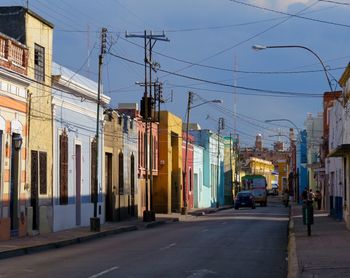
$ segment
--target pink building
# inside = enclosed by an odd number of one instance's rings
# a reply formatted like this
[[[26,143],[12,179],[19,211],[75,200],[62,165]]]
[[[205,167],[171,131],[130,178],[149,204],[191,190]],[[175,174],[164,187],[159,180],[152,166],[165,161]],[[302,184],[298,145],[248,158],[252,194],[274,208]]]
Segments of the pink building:
[[[187,142],[186,134],[187,133],[183,132],[182,137],[183,137],[182,146],[182,153],[183,161],[182,159],[183,179],[183,184],[186,185],[186,191],[183,191],[185,196],[182,197],[187,199],[187,208],[189,209],[194,207],[194,181],[193,177],[194,163],[194,150],[193,143],[194,139],[193,136],[189,135],[188,138],[187,161],[187,168],[186,183],[185,180],[185,169],[186,165],[185,161],[186,153],[186,140]]]
[[[151,196],[151,191],[152,177],[158,176],[158,149],[159,144],[158,137],[158,122],[148,123],[148,128],[147,132],[148,136],[146,141],[146,125],[138,109],[138,105],[135,103],[122,103],[118,105],[118,111],[127,115],[137,120],[137,126],[138,154],[138,190],[139,194],[138,207],[138,215],[143,215],[143,211],[146,210],[146,149],[148,154],[148,173],[147,177],[148,181],[148,196]],[[151,197],[148,200],[149,209],[151,209],[152,201]],[[149,155],[151,151],[151,155]]]

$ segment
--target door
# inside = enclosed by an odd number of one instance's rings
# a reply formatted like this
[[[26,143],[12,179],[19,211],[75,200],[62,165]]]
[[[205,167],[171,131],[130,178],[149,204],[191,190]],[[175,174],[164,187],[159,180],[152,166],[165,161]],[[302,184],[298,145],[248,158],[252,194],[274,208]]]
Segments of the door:
[[[75,145],[75,160],[76,178],[75,182],[76,186],[76,225],[81,225],[81,145],[77,145],[79,144]]]
[[[194,207],[197,208],[198,208],[199,196],[198,191],[199,193],[198,186],[198,173],[194,173],[194,192],[193,196],[194,200]]]
[[[135,199],[135,161],[133,153],[131,156],[130,168],[131,170],[130,176],[131,180],[130,179],[131,191],[131,215],[132,217],[136,216]]]
[[[11,227],[11,231],[18,231],[18,196],[19,190],[18,192],[19,186],[19,151],[14,148],[15,144],[14,143],[15,137],[20,135],[14,134],[13,133],[13,137],[11,147],[11,177],[10,188],[11,186],[10,195],[10,211]]]
[[[38,230],[39,226],[39,213],[38,208],[39,210],[38,201],[38,155],[38,151],[31,151],[31,206],[33,211],[32,228],[34,230]]]
[[[106,221],[113,221],[113,216],[114,206],[113,199],[112,180],[112,154],[110,153],[106,153],[105,156],[105,180],[106,184],[105,185],[106,190],[105,209],[105,213]]]

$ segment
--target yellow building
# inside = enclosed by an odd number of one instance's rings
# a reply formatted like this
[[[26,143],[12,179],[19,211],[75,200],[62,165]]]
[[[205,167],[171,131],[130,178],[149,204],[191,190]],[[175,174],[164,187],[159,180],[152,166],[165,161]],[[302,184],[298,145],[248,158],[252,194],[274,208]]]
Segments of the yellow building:
[[[248,162],[248,165],[247,165],[249,169],[247,172],[249,172],[251,174],[261,175],[265,176],[265,177],[267,181],[267,187],[268,189],[271,188],[272,175],[270,174],[273,172],[274,168],[274,166],[271,161],[261,159],[253,157],[251,157]]]
[[[153,205],[156,212],[161,213],[180,212],[182,205],[182,146],[182,119],[167,111],[161,111],[160,114],[159,137],[159,172],[158,177],[155,177],[153,191]]]
[[[52,189],[52,142],[51,77],[52,57],[53,25],[32,11],[22,7],[16,6],[11,7],[0,7],[0,31],[11,37],[16,38],[28,48],[28,77],[33,80],[28,89],[28,110],[27,114],[28,138],[27,145],[28,149],[27,156],[27,168],[30,169],[26,178],[26,184],[25,188],[28,200],[27,207],[27,231],[30,235],[35,231],[43,233],[52,231]]]
[[[288,188],[288,173],[290,172],[289,169],[289,165],[287,160],[279,160],[277,161],[278,169],[278,182],[279,186],[278,188],[279,192],[283,192],[283,190]]]

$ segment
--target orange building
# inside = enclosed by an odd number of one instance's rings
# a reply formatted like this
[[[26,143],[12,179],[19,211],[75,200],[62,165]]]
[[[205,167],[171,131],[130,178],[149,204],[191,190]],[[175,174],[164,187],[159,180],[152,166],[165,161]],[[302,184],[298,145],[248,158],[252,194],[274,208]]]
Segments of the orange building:
[[[26,159],[28,154],[27,125],[27,89],[30,83],[27,77],[28,53],[27,47],[15,40],[1,33],[0,34],[0,240],[6,240],[13,236],[22,236],[26,235],[26,222],[27,222],[25,210],[26,206],[26,200],[30,197],[26,183],[27,170],[26,165]]]

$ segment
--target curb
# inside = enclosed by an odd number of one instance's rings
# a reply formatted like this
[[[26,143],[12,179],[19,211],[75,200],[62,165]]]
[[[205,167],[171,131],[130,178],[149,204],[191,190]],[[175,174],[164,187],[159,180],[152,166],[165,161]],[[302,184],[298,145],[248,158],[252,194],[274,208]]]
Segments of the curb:
[[[53,242],[31,246],[14,249],[0,252],[0,260],[3,259],[30,254],[37,253],[53,249],[56,249],[75,244],[86,242],[111,235],[138,230],[138,228],[135,224],[131,226],[127,226],[105,231],[100,232],[84,236],[80,236],[75,238],[69,239]],[[154,226],[160,225],[156,221]],[[154,224],[153,222],[148,224]]]
[[[190,215],[195,216],[203,216],[207,214],[210,214],[215,213],[222,210],[225,210],[233,208],[233,204],[232,206],[222,207],[210,209],[205,209],[201,211],[191,212],[187,213]]]
[[[297,256],[296,247],[296,242],[294,228],[294,219],[293,221],[291,210],[290,211],[288,230],[288,273],[287,278],[298,278],[299,276],[299,268]]]

